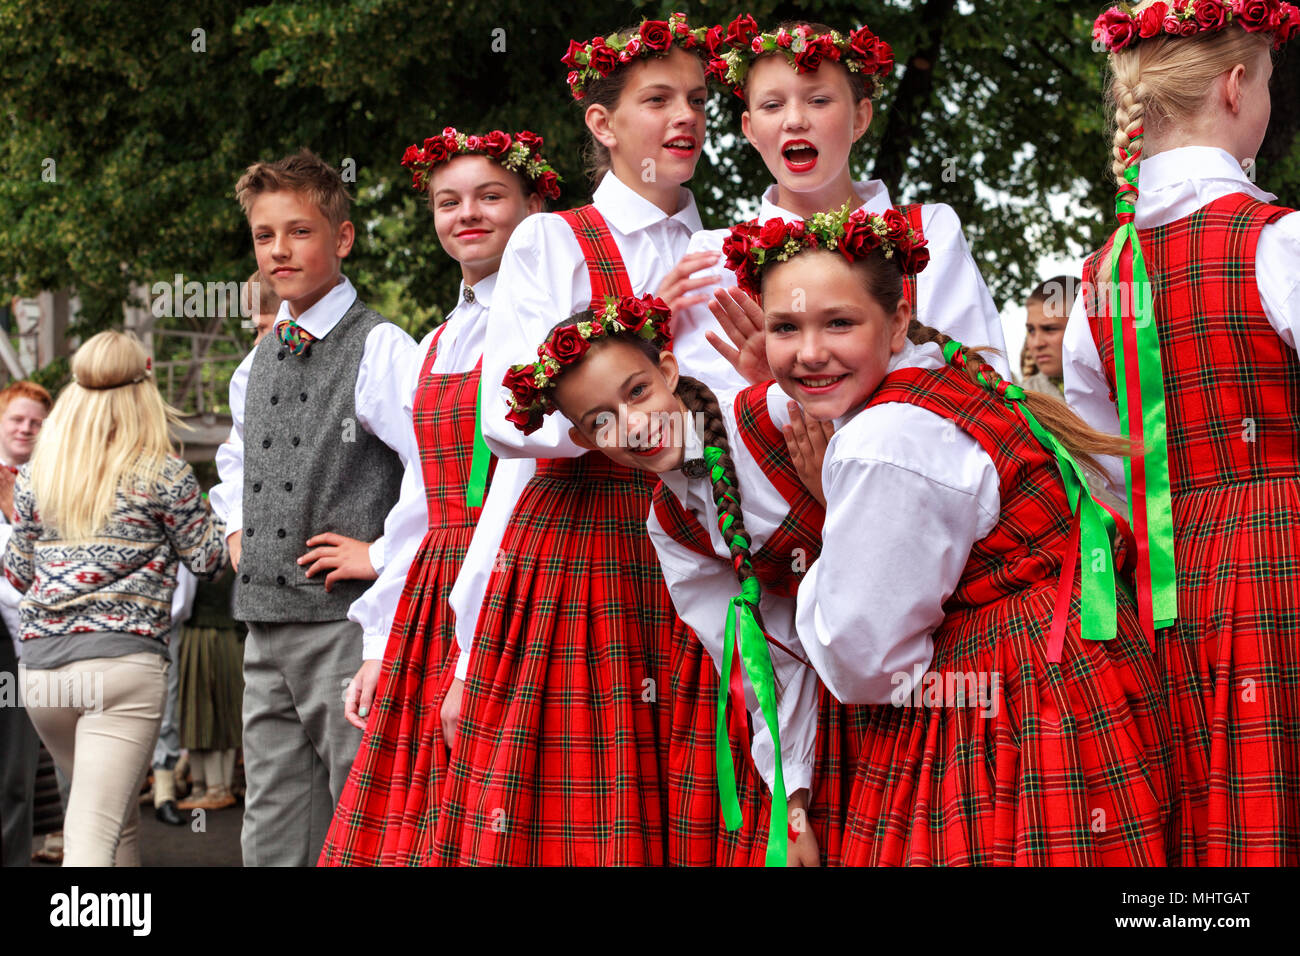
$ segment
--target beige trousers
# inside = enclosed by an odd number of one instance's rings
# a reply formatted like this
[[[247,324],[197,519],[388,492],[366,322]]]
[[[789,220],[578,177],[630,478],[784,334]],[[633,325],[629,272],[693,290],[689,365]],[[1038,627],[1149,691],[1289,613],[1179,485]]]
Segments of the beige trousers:
[[[142,652],[121,657],[83,659],[52,670],[24,669],[20,684],[26,696],[29,717],[57,765],[72,781],[64,824],[64,866],[139,866],[139,794],[148,770],[161,723],[166,693],[166,658],[156,653]]]

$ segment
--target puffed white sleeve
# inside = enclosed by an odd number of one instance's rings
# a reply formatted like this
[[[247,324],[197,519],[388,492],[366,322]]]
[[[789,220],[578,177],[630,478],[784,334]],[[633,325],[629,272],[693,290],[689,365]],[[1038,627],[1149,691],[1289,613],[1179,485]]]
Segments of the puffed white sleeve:
[[[455,616],[455,634],[461,652],[454,675],[463,681],[466,677],[479,614],[485,599],[490,576],[498,563],[505,532],[515,505],[536,469],[536,461],[532,459],[505,459],[497,461],[486,498],[464,560],[448,600]]]
[[[719,557],[702,555],[678,542],[663,527],[652,510],[646,526],[658,557],[668,590],[678,615],[710,654],[716,670],[721,674],[728,609],[740,586],[730,564]],[[811,786],[816,730],[816,684],[814,672],[799,660],[769,645],[778,690],[777,725],[781,740],[783,772],[787,795]],[[756,732],[750,750],[755,768],[771,791],[775,784],[775,748],[751,682],[742,670],[746,702]],[[765,594],[760,603],[765,625],[773,637],[798,654],[793,624],[793,601]]]
[[[929,265],[917,275],[917,319],[972,347],[986,347],[985,358],[1005,380],[1011,380],[1004,333],[1000,315],[971,251],[956,212],[947,204],[926,204],[923,208],[922,226],[931,255]]]
[[[487,320],[486,348],[483,359],[480,402],[484,438],[492,452],[501,458],[531,457],[536,458],[576,457],[587,452],[568,437],[570,423],[558,412],[549,415],[540,429],[527,436],[506,419],[509,409],[503,380],[511,365],[537,361],[537,350],[555,325],[591,305],[586,263],[569,226],[555,215],[539,214],[527,217],[514,231],[503,255]],[[574,290],[579,278],[587,290],[585,301],[576,302]]]
[[[932,633],[944,619],[943,604],[956,588],[974,543],[992,531],[1001,509],[996,470],[991,459],[965,431],[953,430],[943,418],[915,406],[890,404],[866,410],[833,435],[822,472],[828,505],[821,554],[810,568],[798,591],[797,629],[802,646],[832,695],[845,704],[884,704],[910,695],[918,665],[922,672],[932,660]]]
[[[1095,342],[1092,335],[1085,304],[1085,292],[1076,297],[1070,313],[1063,339],[1062,354],[1065,400],[1072,410],[1090,426],[1105,433],[1117,435],[1122,433],[1117,407],[1111,399],[1110,386]],[[1113,456],[1097,456],[1104,470],[1104,479],[1109,491],[1123,499],[1127,495],[1123,460]]]
[[[1261,230],[1256,252],[1256,268],[1257,284],[1266,316],[1281,338],[1294,350],[1300,342],[1300,212],[1293,212]]]
[[[246,355],[232,376],[229,388],[229,401],[232,419],[232,429],[226,442],[218,446],[215,455],[215,463],[220,481],[209,492],[209,501],[214,512],[225,524],[227,538],[242,530],[244,430],[247,384],[257,349],[254,348]]]
[[[706,337],[712,331],[724,342],[730,341],[708,306],[718,289],[735,287],[735,274],[726,266],[720,251],[729,229],[718,230],[702,230],[692,235],[685,255],[702,252],[711,252],[718,255],[718,261],[693,273],[691,279],[711,279],[710,283],[689,294],[705,296],[705,301],[689,305],[675,310],[672,317],[673,351],[682,373],[701,380],[715,391],[741,389],[749,384]]]

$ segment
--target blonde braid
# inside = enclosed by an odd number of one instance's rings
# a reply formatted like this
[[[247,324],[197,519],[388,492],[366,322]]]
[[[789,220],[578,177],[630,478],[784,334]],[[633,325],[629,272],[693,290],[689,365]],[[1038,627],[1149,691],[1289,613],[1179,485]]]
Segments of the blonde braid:
[[[1112,81],[1110,88],[1110,96],[1115,108],[1115,127],[1112,141],[1113,147],[1112,173],[1117,182],[1123,186],[1125,170],[1130,166],[1140,162],[1142,153],[1141,140],[1133,146],[1133,138],[1144,125],[1148,92],[1142,82],[1138,55],[1136,51],[1123,51],[1111,56]]]

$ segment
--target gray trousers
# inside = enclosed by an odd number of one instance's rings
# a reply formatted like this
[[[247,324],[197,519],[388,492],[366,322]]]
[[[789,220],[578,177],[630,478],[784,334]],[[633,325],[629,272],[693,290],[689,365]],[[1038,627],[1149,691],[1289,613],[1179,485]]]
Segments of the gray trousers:
[[[361,664],[361,628],[347,620],[334,622],[277,624],[250,623],[244,653],[243,742],[247,788],[242,836],[243,863],[247,866],[314,866],[363,734],[344,717],[344,691]]]
[[[179,726],[178,699],[180,670],[179,659],[179,648],[181,637],[181,626],[175,626],[169,634],[168,654],[171,663],[168,673],[165,705],[157,742],[154,748],[151,767],[171,770],[175,767],[181,753]]]
[[[16,705],[19,687],[17,662],[11,640],[0,624],[0,680],[9,684],[7,692],[14,695],[14,706],[0,705],[0,853],[0,866],[28,866],[32,850],[34,797],[39,747],[39,738],[25,708]]]

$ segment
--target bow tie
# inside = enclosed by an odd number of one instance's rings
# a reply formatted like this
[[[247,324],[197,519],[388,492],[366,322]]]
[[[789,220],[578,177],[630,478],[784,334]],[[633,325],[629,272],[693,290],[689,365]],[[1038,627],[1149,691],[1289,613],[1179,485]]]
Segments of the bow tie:
[[[296,356],[305,354],[315,339],[312,335],[291,319],[277,326],[277,333],[280,340],[286,347],[290,353]]]

